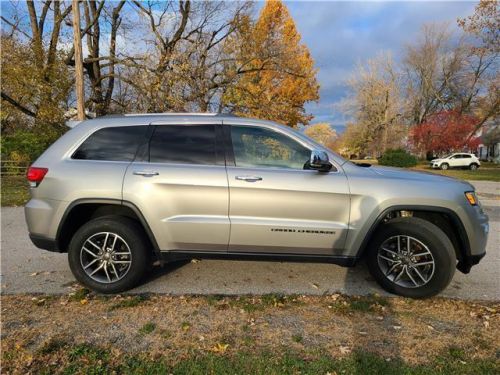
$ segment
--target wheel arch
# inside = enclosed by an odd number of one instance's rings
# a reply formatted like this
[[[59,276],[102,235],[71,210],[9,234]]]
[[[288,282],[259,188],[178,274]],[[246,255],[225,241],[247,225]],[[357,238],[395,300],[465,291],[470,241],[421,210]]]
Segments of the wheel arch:
[[[444,231],[453,244],[458,262],[457,268],[466,274],[468,270],[464,265],[464,259],[471,254],[470,244],[468,236],[464,226],[457,214],[452,210],[448,208],[436,206],[416,205],[395,205],[387,208],[381,213],[377,217],[366,234],[359,248],[357,257],[358,259],[364,256],[368,247],[369,242],[376,232],[379,227],[393,218],[392,214],[410,212],[412,216],[418,217],[426,220],[434,224]]]
[[[152,231],[138,207],[131,202],[115,199],[84,198],[73,201],[66,209],[59,224],[56,235],[56,245],[59,252],[67,252],[67,247],[74,234],[82,225],[90,220],[103,216],[114,215],[128,217],[138,222],[142,227],[146,235],[149,240],[155,255],[159,255],[159,247]]]

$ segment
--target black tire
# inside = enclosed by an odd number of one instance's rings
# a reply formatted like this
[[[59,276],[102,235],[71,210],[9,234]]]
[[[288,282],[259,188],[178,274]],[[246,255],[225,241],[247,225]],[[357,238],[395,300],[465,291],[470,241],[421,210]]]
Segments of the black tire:
[[[449,168],[449,164],[447,163],[443,163],[440,165],[440,169],[443,170],[448,170]]]
[[[453,245],[445,233],[439,228],[433,224],[425,220],[413,217],[407,218],[397,218],[381,226],[370,242],[367,257],[368,266],[371,274],[384,289],[389,292],[406,297],[415,298],[424,298],[434,296],[446,288],[453,278],[456,266],[456,257]],[[424,244],[432,255],[434,262],[434,269],[432,274],[425,285],[414,287],[405,287],[398,284],[388,278],[382,270],[378,257],[379,249],[384,242],[390,238],[399,235],[403,235],[411,237]]]
[[[68,257],[70,268],[73,274],[78,281],[92,290],[100,293],[109,294],[122,292],[131,289],[137,285],[150,265],[151,261],[151,253],[148,240],[141,226],[135,221],[125,217],[117,216],[106,216],[89,221],[79,228],[72,238],[69,245],[68,252]],[[83,267],[80,253],[87,240],[93,236],[103,232],[109,232],[118,235],[120,239],[124,241],[130,250],[130,263],[129,267],[122,278],[115,281],[106,283],[95,280],[88,275]]]
[[[469,167],[470,170],[477,170],[479,167],[480,166],[476,163],[471,163]]]

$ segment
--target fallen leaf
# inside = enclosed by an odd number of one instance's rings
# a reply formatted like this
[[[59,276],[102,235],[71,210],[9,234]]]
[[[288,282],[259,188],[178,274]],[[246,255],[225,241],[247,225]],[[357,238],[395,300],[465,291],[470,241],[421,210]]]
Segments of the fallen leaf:
[[[81,301],[80,299],[80,304],[83,305],[87,304],[88,302],[88,300],[86,299],[82,299]]]
[[[311,283],[311,286],[316,289],[319,289],[319,285],[315,283]]]
[[[339,349],[342,354],[349,354],[351,351],[351,349],[347,346],[340,346]]]
[[[36,276],[40,273],[39,272],[35,272],[31,274],[29,275],[31,276]]]
[[[219,353],[224,353],[227,349],[229,346],[229,344],[217,343],[212,349],[214,352]]]

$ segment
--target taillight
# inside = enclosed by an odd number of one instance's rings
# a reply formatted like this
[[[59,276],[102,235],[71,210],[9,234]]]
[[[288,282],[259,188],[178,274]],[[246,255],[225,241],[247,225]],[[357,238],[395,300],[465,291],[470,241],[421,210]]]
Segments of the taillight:
[[[41,182],[45,176],[48,171],[48,168],[30,167],[29,167],[26,175],[31,187],[37,187]]]

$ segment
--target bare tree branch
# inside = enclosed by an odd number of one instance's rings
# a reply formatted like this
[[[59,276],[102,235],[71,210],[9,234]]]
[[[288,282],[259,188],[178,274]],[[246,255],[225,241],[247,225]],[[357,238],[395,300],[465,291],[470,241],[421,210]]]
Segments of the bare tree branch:
[[[31,117],[37,118],[37,114],[21,104],[15,100],[7,94],[2,91],[1,94],[1,98],[5,100],[23,113]]]

